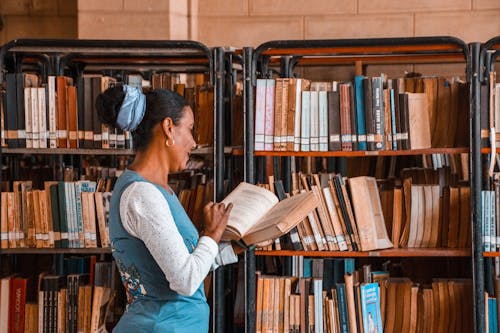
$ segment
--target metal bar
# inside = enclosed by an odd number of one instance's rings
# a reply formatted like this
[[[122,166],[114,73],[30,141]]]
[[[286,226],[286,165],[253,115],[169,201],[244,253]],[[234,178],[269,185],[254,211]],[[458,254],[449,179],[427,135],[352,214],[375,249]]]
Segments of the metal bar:
[[[214,184],[215,188],[214,195],[214,202],[218,202],[222,200],[224,196],[224,166],[225,162],[224,153],[224,96],[225,71],[224,64],[224,57],[225,51],[221,48],[216,48],[213,50],[214,68],[214,102]],[[225,287],[224,283],[225,267],[220,267],[214,272],[213,309],[213,333],[225,332],[226,321],[225,314]]]
[[[271,54],[275,56],[281,55],[308,56],[327,55],[331,56],[348,55],[351,57],[360,56],[380,55],[385,57],[397,54],[406,54],[410,56],[441,53],[457,54],[462,56],[466,63],[470,64],[470,57],[467,46],[463,41],[455,37],[443,36],[436,37],[418,37],[396,38],[351,39],[311,40],[284,40],[270,41],[262,44],[255,49],[252,62],[254,68],[258,68],[259,63],[263,69],[267,66],[262,66],[262,59],[267,57]],[[255,79],[255,72],[252,77],[253,82]]]
[[[476,333],[485,332],[485,315],[484,292],[484,262],[482,244],[481,207],[481,170],[480,127],[480,49],[480,43],[472,43],[470,46],[470,58],[472,59],[471,74],[469,78],[470,108],[471,118],[470,157],[470,162],[471,210],[471,228],[473,235],[472,262],[473,272],[473,300],[474,328]]]
[[[99,55],[113,53],[123,53],[126,51],[132,54],[143,53],[153,53],[174,55],[178,54],[183,56],[204,55],[208,58],[211,57],[209,48],[203,44],[199,42],[187,40],[100,40],[78,39],[16,39],[4,45],[6,51],[37,52],[49,52],[62,53],[82,52],[89,53],[94,52]]]
[[[244,93],[243,97],[244,117],[244,127],[245,131],[244,140],[244,179],[246,182],[255,183],[254,150],[254,90],[252,76],[256,68],[252,66],[253,62],[253,49],[246,46],[243,50],[243,85]],[[245,333],[255,333],[256,303],[255,299],[256,291],[256,280],[255,273],[256,269],[255,256],[255,252],[253,246],[245,252],[245,272],[244,270],[246,284],[245,295]]]

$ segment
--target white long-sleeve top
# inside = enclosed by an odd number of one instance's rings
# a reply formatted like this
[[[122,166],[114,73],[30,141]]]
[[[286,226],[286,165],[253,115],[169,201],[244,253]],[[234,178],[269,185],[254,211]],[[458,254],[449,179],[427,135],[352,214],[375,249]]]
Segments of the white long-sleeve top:
[[[121,197],[120,204],[120,215],[123,227],[129,234],[142,240],[163,272],[172,289],[182,295],[191,295],[196,291],[211,268],[215,269],[217,266],[236,262],[237,258],[230,244],[226,243],[217,244],[213,239],[207,236],[200,237],[198,244],[190,254],[175,224],[168,204],[163,195],[153,184],[146,182],[134,182],[126,188]]]

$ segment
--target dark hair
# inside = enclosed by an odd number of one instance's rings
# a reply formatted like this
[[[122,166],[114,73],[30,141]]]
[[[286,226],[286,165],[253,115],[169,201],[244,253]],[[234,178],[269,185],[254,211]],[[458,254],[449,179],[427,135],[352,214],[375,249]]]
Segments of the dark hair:
[[[141,150],[147,147],[151,140],[153,127],[162,121],[167,117],[170,117],[176,126],[183,115],[183,108],[187,105],[183,97],[176,93],[165,89],[155,89],[145,93],[146,99],[146,107],[144,117],[134,132],[132,131],[134,146],[137,150]],[[109,88],[104,92],[98,95],[95,102],[98,116],[102,123],[113,128],[117,128],[116,123],[117,116],[125,96],[122,85]]]

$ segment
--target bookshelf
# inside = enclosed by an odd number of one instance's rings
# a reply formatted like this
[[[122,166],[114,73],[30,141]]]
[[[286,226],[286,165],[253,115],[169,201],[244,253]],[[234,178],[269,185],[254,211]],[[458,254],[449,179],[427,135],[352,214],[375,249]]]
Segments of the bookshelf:
[[[201,146],[192,151],[192,155],[201,155],[211,164],[210,168],[214,181],[214,200],[223,196],[224,175],[226,155],[230,155],[234,148],[225,146],[224,135],[224,111],[226,104],[223,100],[226,81],[226,59],[232,51],[216,48],[211,49],[200,43],[193,41],[150,41],[128,40],[86,40],[18,39],[5,44],[0,50],[0,85],[4,82],[8,73],[16,73],[33,72],[39,75],[43,84],[47,84],[47,76],[51,75],[55,76],[64,75],[77,79],[84,74],[100,74],[124,79],[127,74],[137,74],[149,79],[154,73],[191,74],[203,74],[214,91],[214,111],[211,116],[203,114],[205,121],[213,123],[214,135],[208,139],[213,146]],[[123,156],[131,159],[134,155],[134,150],[130,148],[116,149],[86,148],[36,148],[0,147],[0,161],[8,160],[6,164],[15,168],[19,165],[18,160],[28,156],[41,156],[53,163],[68,161],[81,168],[83,159],[97,156],[115,158]],[[17,262],[17,256],[30,256],[34,258],[40,255],[48,255],[54,258],[62,256],[88,256],[93,255],[99,258],[111,258],[111,248],[9,248],[0,250],[0,262],[2,267],[7,267],[9,262]],[[224,327],[224,310],[219,304],[224,291],[223,277],[215,277],[214,282],[213,300],[215,308],[213,312],[213,330],[222,331],[217,327]]]
[[[473,127],[469,137],[465,137],[465,144],[451,147],[434,146],[422,149],[331,151],[267,151],[255,149],[255,120],[254,116],[257,79],[305,77],[306,69],[316,67],[325,68],[337,66],[356,68],[355,73],[364,72],[366,66],[394,64],[398,65],[443,64],[462,65],[462,75],[466,81],[467,90],[470,86],[473,64],[477,60],[469,51],[469,46],[455,37],[433,37],[388,38],[325,40],[283,40],[266,42],[255,48],[243,48],[244,65],[245,121],[245,142],[243,150],[236,149],[233,154],[244,156],[245,166],[245,181],[253,183],[264,181],[271,163],[275,172],[274,177],[283,180],[285,190],[289,191],[292,183],[290,169],[292,158],[305,158],[316,157],[329,158],[390,157],[405,159],[434,154],[469,154],[471,169],[467,175],[471,198],[467,203],[470,209],[470,222],[475,241],[478,224],[474,193],[477,182],[474,172],[474,161],[480,151],[472,143],[477,129]],[[412,258],[424,262],[429,258],[453,258],[467,261],[470,266],[466,274],[474,277],[474,309],[470,314],[470,322],[474,321],[475,331],[482,332],[481,322],[475,314],[482,311],[481,296],[476,284],[478,276],[476,242],[473,247],[457,248],[403,248],[368,251],[305,251],[283,250],[257,250],[253,248],[247,251],[246,262],[246,331],[255,331],[256,309],[256,283],[255,275],[257,258],[300,256],[314,258],[364,258],[365,262],[371,258]],[[476,121],[474,112],[470,120],[468,109],[473,107],[472,103],[466,107],[467,118],[465,122]]]
[[[478,58],[474,68],[475,73],[472,90],[474,95],[472,101],[474,109],[477,131],[482,133],[474,138],[473,143],[480,152],[475,160],[476,166],[476,179],[478,179],[475,190],[476,191],[475,204],[477,208],[477,224],[482,227],[477,228],[474,241],[475,246],[474,250],[475,256],[474,261],[477,266],[477,270],[475,287],[479,297],[478,301],[486,305],[477,312],[477,321],[483,324],[485,330],[491,329],[491,320],[487,323],[490,301],[498,296],[498,291],[493,286],[495,282],[497,271],[495,267],[499,257],[498,246],[495,239],[499,229],[494,227],[498,222],[498,194],[496,190],[496,183],[495,176],[498,172],[498,162],[490,175],[489,169],[491,160],[498,157],[498,143],[496,149],[492,148],[496,142],[492,142],[492,138],[485,137],[485,128],[490,134],[490,128],[498,133],[497,105],[499,96],[492,91],[498,83],[498,68],[494,68],[498,61],[498,57],[500,49],[500,36],[496,36],[483,43],[475,43],[471,44],[472,53]],[[488,204],[483,199],[483,193],[493,192],[494,202]],[[492,212],[491,205],[494,206],[495,217],[487,212]]]

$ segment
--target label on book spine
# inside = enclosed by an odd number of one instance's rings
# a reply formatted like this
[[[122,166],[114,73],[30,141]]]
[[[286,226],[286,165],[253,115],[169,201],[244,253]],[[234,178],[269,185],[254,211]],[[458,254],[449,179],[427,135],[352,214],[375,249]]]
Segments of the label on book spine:
[[[298,233],[293,232],[291,233],[290,234],[290,238],[293,243],[299,243],[300,241],[300,237],[299,239]]]
[[[346,241],[343,235],[338,235],[336,236],[337,240],[336,239],[339,249],[339,250],[344,251],[348,250],[347,242]]]
[[[337,135],[330,135],[330,142],[340,142],[340,135],[336,134]]]

